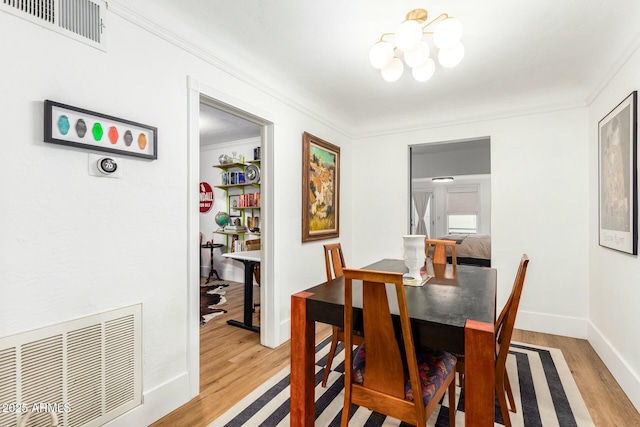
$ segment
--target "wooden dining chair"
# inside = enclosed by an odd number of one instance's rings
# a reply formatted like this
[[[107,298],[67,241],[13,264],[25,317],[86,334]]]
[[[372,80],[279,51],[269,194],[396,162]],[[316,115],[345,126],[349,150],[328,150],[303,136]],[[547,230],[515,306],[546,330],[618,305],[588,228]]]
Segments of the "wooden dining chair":
[[[343,276],[343,270],[346,266],[340,242],[324,245],[324,250],[326,273],[327,281],[330,281],[337,277]],[[332,339],[330,349],[327,356],[327,361],[322,382],[322,387],[326,387],[328,376],[331,370],[332,364],[337,348],[338,343],[345,341],[343,328],[336,326],[332,326]],[[363,343],[362,334],[359,335],[357,330],[354,339],[355,346]]]
[[[447,264],[447,249],[448,247],[451,254],[452,261],[451,264],[455,266],[457,265],[456,248],[456,242],[451,240],[425,239],[425,254],[427,258],[431,257],[432,263],[435,264]],[[433,245],[433,251],[429,250]]]
[[[449,390],[449,425],[455,427],[455,375],[456,357],[447,352],[436,350],[416,352],[414,345],[402,276],[402,274],[344,268],[345,296],[344,312],[345,340],[345,397],[340,426],[347,427],[350,418],[351,404],[359,405],[417,426],[426,426],[427,419],[438,406],[445,393]],[[352,352],[352,334],[354,325],[353,306],[353,281],[362,281],[362,311],[365,342]],[[387,295],[387,283],[394,288],[399,310],[401,337],[397,337]]]
[[[523,254],[521,258],[519,266],[510,295],[495,323],[496,348],[495,371],[495,389],[503,420],[505,427],[511,427],[509,411],[516,413],[515,402],[506,369],[506,362],[509,351],[518,309],[524,284],[529,259],[527,255]],[[459,373],[464,374],[464,360],[459,357],[457,367]],[[507,397],[509,401],[509,409],[507,406]],[[460,385],[465,386],[462,380]]]

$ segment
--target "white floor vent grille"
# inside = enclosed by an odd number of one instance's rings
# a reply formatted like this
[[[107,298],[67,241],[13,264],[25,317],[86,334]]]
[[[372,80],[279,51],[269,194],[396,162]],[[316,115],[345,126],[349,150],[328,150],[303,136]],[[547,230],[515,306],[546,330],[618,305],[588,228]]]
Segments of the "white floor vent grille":
[[[0,9],[12,14],[28,20],[49,29],[53,30],[105,51],[106,3],[102,0],[0,0]]]
[[[14,427],[18,425],[21,414],[25,409],[34,410],[27,427],[50,426],[48,411],[56,411],[61,427],[100,426],[142,403],[141,334],[141,305],[128,307],[87,317],[0,339],[0,427]]]

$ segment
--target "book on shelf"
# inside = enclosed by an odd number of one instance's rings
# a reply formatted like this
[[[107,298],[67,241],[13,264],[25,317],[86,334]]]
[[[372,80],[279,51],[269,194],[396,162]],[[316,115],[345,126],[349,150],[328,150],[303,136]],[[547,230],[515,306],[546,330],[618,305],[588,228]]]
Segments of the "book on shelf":
[[[244,184],[246,181],[244,172],[231,171],[224,171],[226,172],[221,172],[222,182],[223,185],[229,185]]]
[[[238,197],[238,208],[260,208],[260,193],[247,193],[245,194],[240,194]]]
[[[244,240],[237,240],[233,242],[233,248],[232,252],[236,252],[247,251],[247,246]]]

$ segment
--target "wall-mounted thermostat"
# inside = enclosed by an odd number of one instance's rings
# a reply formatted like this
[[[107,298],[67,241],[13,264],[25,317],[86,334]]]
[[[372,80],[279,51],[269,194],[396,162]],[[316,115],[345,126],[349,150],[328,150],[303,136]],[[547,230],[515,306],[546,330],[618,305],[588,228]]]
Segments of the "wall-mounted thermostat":
[[[122,159],[113,157],[108,155],[101,155],[90,153],[89,156],[89,175],[101,177],[120,178],[122,175]]]
[[[107,157],[103,158],[102,158],[97,161],[97,167],[99,171],[107,175],[109,175],[116,172],[117,170],[117,164],[114,160],[114,159]]]

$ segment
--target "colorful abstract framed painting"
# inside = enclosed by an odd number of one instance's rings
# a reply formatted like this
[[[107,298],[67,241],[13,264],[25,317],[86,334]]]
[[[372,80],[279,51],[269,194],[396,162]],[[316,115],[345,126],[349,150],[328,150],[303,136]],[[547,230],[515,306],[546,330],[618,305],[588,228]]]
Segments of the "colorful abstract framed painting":
[[[638,253],[638,213],[637,130],[637,91],[634,91],[599,122],[599,226],[599,244],[604,247],[635,255]]]
[[[157,128],[127,120],[67,105],[45,99],[44,106],[44,141],[50,143],[148,159],[157,159]]]
[[[303,134],[302,191],[302,242],[312,241],[339,237],[340,152],[340,148],[306,132]]]

